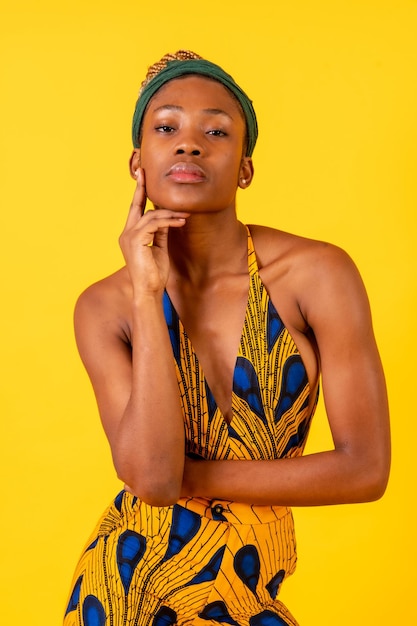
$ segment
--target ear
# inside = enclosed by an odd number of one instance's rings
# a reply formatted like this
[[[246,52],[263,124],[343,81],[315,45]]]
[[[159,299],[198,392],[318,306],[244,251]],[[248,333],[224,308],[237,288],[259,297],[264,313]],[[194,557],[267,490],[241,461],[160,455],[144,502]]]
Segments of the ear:
[[[140,154],[140,150],[141,149],[138,148],[134,149],[129,160],[129,169],[131,177],[135,179],[136,181],[135,171],[140,167],[141,161]]]
[[[252,158],[245,155],[242,159],[240,167],[239,174],[238,186],[243,189],[245,189],[251,184],[254,174],[254,169],[253,165]]]

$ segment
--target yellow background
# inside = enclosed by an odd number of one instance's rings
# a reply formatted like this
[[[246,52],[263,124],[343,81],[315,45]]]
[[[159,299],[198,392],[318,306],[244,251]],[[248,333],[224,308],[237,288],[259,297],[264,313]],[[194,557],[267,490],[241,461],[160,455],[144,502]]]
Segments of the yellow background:
[[[392,476],[386,495],[379,503],[295,510],[299,555],[298,571],[284,586],[282,597],[303,626],[392,625],[417,623],[415,594],[416,548],[416,332],[417,2],[412,0],[294,1],[161,0],[146,3],[132,0],[2,1],[0,20],[1,73],[0,160],[1,190],[1,403],[0,472],[2,483],[0,599],[0,619],[3,625],[50,626],[60,623],[76,558],[101,512],[118,489],[90,386],[75,349],[71,314],[76,297],[87,285],[118,268],[123,261],[117,243],[133,189],[127,170],[131,115],[138,87],[147,67],[166,52],[187,47],[226,67],[253,98],[260,122],[260,139],[254,155],[256,174],[253,186],[238,197],[242,221],[267,224],[314,238],[329,240],[347,249],[361,270],[371,299],[376,332],[387,375],[392,416],[393,452]],[[321,405],[307,449],[321,449],[331,442]]]

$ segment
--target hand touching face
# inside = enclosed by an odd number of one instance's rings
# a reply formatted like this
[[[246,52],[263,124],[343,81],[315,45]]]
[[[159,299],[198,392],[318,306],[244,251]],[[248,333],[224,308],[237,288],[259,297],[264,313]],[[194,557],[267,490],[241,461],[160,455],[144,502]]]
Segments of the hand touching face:
[[[120,244],[126,263],[133,287],[135,296],[160,295],[166,285],[169,273],[168,238],[169,227],[183,227],[189,214],[182,212],[175,212],[171,210],[149,211],[145,214],[146,199],[145,178],[143,170],[138,168],[135,173],[137,181],[137,186],[135,191],[125,227],[119,239]]]

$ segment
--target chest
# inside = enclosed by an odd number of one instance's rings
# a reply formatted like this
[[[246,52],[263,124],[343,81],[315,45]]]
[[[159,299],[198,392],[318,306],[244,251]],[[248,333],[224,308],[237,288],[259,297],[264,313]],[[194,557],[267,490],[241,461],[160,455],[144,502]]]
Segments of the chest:
[[[193,326],[193,314],[187,319],[190,326],[196,333],[193,340],[181,321],[168,295],[164,298],[165,314],[168,322],[177,368],[178,380],[186,430],[187,450],[203,458],[275,458],[301,450],[307,434],[309,422],[315,402],[313,393],[310,397],[310,387],[305,367],[292,337],[282,321],[257,275],[250,279],[251,288],[242,307],[228,307],[222,299],[221,306],[210,309],[216,299],[209,300],[205,309],[209,314],[201,314]],[[241,315],[242,319],[237,331],[236,321]],[[233,341],[227,335],[227,327],[233,336]]]
[[[223,280],[208,290],[201,290],[197,293],[189,293],[187,289],[182,288],[170,292],[169,296],[198,361],[200,367],[215,399],[218,406],[226,420],[230,420],[231,416],[233,378],[248,305],[249,278],[246,274],[241,276]]]

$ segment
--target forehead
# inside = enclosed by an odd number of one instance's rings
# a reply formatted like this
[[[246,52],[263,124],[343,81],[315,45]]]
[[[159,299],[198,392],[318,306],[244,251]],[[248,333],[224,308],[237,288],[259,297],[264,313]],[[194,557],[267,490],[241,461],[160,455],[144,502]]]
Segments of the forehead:
[[[194,106],[201,109],[225,111],[232,119],[238,118],[243,119],[243,112],[238,102],[234,96],[226,87],[216,80],[207,77],[196,75],[189,75],[180,77],[171,80],[161,87],[151,99],[146,110],[151,111],[166,106],[174,106],[189,107]]]

